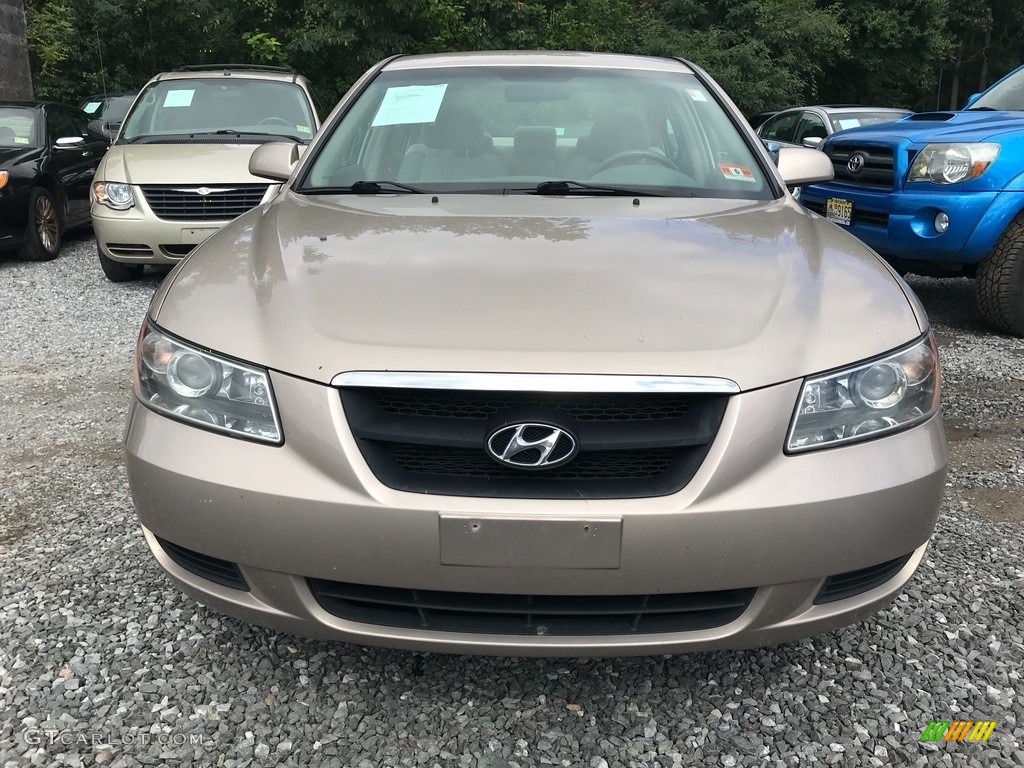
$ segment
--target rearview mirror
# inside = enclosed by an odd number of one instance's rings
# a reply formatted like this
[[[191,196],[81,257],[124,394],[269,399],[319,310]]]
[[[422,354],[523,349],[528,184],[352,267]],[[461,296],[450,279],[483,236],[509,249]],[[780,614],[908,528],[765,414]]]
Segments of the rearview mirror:
[[[286,181],[291,175],[293,169],[299,158],[299,146],[293,142],[271,142],[259,146],[251,155],[248,166],[249,173],[256,176],[277,181]]]
[[[816,182],[820,182],[832,180],[834,176],[832,163],[828,156],[819,150],[801,147],[784,147],[779,150],[777,166],[787,187],[793,187]]]

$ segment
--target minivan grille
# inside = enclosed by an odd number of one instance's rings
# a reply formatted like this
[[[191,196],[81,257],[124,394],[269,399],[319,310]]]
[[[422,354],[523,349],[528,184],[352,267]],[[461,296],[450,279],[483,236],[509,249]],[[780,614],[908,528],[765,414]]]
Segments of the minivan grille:
[[[740,617],[754,596],[755,588],[692,593],[612,596],[557,596],[445,592],[360,585],[309,578],[308,584],[317,602],[330,614],[351,621],[373,625],[453,632],[522,635],[560,636],[636,634],[695,631],[722,626]]]
[[[161,219],[189,221],[224,221],[233,219],[258,205],[265,195],[268,184],[214,184],[205,186],[199,185],[142,185],[141,190],[154,214]]]
[[[843,142],[836,142],[828,147],[827,153],[833,165],[835,180],[840,183],[886,189],[892,189],[894,185],[894,165],[892,149],[887,147],[865,146]],[[863,160],[862,166],[856,172],[850,169],[850,158],[858,154]]]
[[[635,498],[675,493],[689,482],[709,450],[723,417],[729,396],[714,394],[668,393],[564,393],[501,391],[476,391],[375,387],[341,387],[341,399],[354,436],[368,466],[383,484],[399,490],[450,495],[513,498]],[[504,425],[531,422],[552,425],[569,431],[578,441],[578,454],[560,465],[544,469],[515,467],[500,463],[485,449],[488,436]]]

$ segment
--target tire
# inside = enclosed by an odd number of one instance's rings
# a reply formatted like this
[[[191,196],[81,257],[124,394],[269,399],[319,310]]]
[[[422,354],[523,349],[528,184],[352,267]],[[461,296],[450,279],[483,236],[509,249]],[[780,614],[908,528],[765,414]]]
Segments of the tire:
[[[108,280],[112,282],[126,282],[138,279],[142,276],[144,270],[144,266],[139,264],[128,264],[113,260],[104,255],[104,254],[97,243],[97,252],[100,264],[103,271]]]
[[[23,242],[18,251],[18,256],[25,261],[50,261],[58,256],[62,242],[63,230],[63,223],[59,208],[50,192],[43,187],[35,187],[30,194],[27,223]]]
[[[1024,336],[1024,217],[1018,217],[1006,230],[992,251],[979,266],[976,277],[976,293],[979,310],[985,320],[999,330],[1018,336]]]

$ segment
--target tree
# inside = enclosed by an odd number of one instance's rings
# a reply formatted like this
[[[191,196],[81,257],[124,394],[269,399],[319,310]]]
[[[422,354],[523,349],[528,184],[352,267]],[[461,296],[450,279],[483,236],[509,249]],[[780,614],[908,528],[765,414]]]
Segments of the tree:
[[[13,99],[30,100],[34,97],[29,64],[25,14],[23,0],[0,0],[0,99]]]

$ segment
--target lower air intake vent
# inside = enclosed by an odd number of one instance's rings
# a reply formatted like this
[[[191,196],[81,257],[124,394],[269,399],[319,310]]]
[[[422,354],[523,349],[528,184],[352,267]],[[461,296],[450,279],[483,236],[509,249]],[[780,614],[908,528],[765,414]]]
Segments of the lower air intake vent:
[[[738,618],[748,606],[756,590],[752,588],[698,593],[610,596],[546,596],[448,592],[379,587],[309,579],[309,586],[319,604],[328,612],[343,619],[368,624],[439,631],[494,634],[568,636],[635,634],[695,631],[722,626]]]
[[[910,553],[899,558],[877,565],[828,577],[815,600],[815,604],[822,604],[841,600],[861,594],[884,584],[894,577],[904,566],[910,558]]]
[[[157,540],[167,555],[177,564],[186,570],[200,577],[233,589],[248,591],[248,586],[236,565],[231,562],[199,553],[172,543],[157,536]]]

